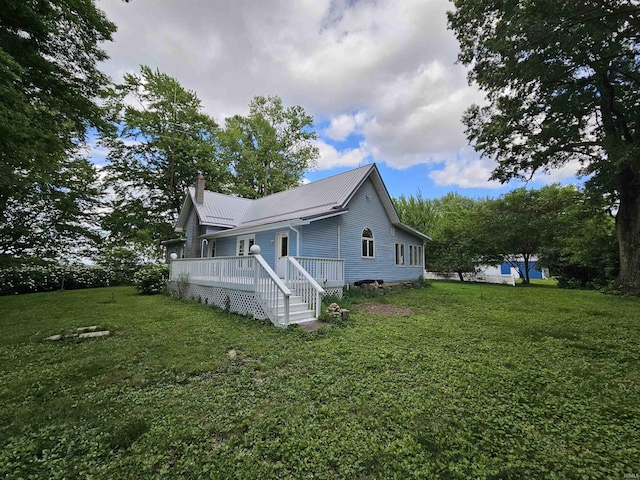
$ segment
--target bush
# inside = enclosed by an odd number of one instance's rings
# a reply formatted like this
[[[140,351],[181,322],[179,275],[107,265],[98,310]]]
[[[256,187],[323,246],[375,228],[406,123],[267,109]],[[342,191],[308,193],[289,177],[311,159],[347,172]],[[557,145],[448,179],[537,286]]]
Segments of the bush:
[[[139,293],[149,295],[159,294],[165,292],[167,288],[169,273],[169,265],[161,264],[156,265],[148,265],[143,267],[134,275],[133,282]]]
[[[16,265],[0,269],[0,295],[8,295],[68,289],[77,289],[110,286],[112,274],[110,270],[101,267],[78,264],[67,265],[51,264],[49,265]]]

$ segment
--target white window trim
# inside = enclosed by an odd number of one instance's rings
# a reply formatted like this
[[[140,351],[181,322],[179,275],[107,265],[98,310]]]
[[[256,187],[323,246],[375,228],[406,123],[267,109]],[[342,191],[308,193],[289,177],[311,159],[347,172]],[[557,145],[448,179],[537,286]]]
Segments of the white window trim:
[[[236,242],[236,256],[240,256],[245,256],[249,254],[249,243],[252,239],[255,245],[255,234],[250,234],[248,235],[238,236]],[[245,239],[245,250],[243,254],[241,255],[240,252],[240,242]]]
[[[409,245],[409,267],[421,267],[423,260],[422,261],[423,254],[421,245]]]
[[[407,263],[406,260],[406,255],[405,244],[403,243],[396,242],[394,248],[394,256],[395,266],[400,267],[405,267]],[[400,254],[401,262],[402,263],[397,263],[398,257],[398,247],[402,247],[400,249],[401,256]]]
[[[368,259],[375,259],[376,250],[375,241],[375,236],[372,229],[368,227],[364,227],[362,230],[361,234],[360,243],[360,247],[361,258]],[[371,242],[373,246],[373,254],[372,256],[366,255],[366,256],[362,254],[362,241],[364,240],[371,241]],[[363,234],[366,229],[367,229],[371,232],[372,236],[370,237],[364,237]],[[369,252],[369,248],[367,248],[367,253]]]

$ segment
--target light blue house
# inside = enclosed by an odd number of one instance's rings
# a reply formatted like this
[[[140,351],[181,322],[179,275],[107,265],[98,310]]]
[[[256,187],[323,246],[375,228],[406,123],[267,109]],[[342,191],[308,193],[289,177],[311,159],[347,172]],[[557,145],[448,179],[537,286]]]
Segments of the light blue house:
[[[190,293],[215,304],[227,304],[231,310],[271,319],[274,324],[286,324],[318,318],[320,296],[329,293],[341,295],[343,286],[362,280],[380,280],[391,282],[414,280],[422,276],[424,271],[423,248],[427,236],[401,223],[375,163],[259,199],[251,200],[211,192],[204,189],[204,179],[199,178],[196,187],[188,190],[175,230],[185,234],[183,241],[167,245],[168,254],[179,258],[172,261],[172,281],[188,276]],[[280,293],[272,293],[272,300],[282,304],[280,314],[267,301],[260,290],[267,284]],[[294,315],[284,313],[288,295],[291,304],[306,303],[306,314]],[[258,254],[250,255],[250,248],[256,245],[261,248]],[[259,304],[260,308],[248,307],[251,302]],[[204,288],[225,290],[204,292]],[[240,300],[238,292],[245,292]]]

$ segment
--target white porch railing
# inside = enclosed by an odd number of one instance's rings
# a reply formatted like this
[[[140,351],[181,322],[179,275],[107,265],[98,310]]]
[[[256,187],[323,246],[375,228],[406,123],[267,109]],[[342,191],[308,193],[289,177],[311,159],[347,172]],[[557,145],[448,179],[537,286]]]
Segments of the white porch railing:
[[[302,269],[303,269],[324,288],[337,287],[341,287],[345,285],[344,264],[344,259],[324,258],[302,257],[295,257],[295,259]]]
[[[209,286],[215,286],[235,288],[239,288],[243,290],[255,290],[254,260],[252,256],[237,256],[233,257],[223,257],[188,259],[177,259],[171,261],[170,278],[171,281],[178,281],[183,274],[188,274],[190,282],[197,283]]]
[[[289,326],[289,310],[291,291],[270,267],[260,254],[245,256],[204,258],[192,259],[172,259],[169,280],[176,282],[183,280],[188,283],[211,287],[217,287],[248,292],[252,292],[257,302],[274,325],[279,326]],[[281,310],[284,316],[278,315]]]
[[[306,271],[294,257],[288,257],[287,265],[285,275],[285,282],[292,290],[296,296],[300,296],[314,314],[316,319],[321,315],[321,301],[325,291],[312,276],[309,272]]]

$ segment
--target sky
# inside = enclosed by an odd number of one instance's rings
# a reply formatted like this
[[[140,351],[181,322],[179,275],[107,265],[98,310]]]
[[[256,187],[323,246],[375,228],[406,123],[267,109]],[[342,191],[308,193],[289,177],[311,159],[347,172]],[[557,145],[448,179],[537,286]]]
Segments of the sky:
[[[110,58],[100,67],[118,83],[126,72],[136,73],[143,64],[177,78],[183,87],[197,92],[205,111],[223,125],[225,117],[247,114],[250,100],[257,95],[279,95],[285,106],[300,105],[313,116],[320,156],[316,168],[305,176],[310,182],[375,161],[391,196],[412,195],[420,191],[424,198],[437,198],[451,191],[472,197],[497,196],[523,184],[513,182],[505,186],[488,180],[496,162],[479,156],[466,139],[461,119],[464,111],[474,103],[483,103],[484,95],[474,86],[468,86],[466,67],[456,63],[459,43],[447,28],[446,12],[454,7],[448,0],[277,0],[262,1],[179,0],[99,0],[98,5],[118,27],[113,42],[103,45]],[[534,189],[553,182],[574,183],[578,165],[569,165],[548,175],[538,175],[527,185]],[[95,163],[104,162],[104,153],[97,148],[93,153]]]

